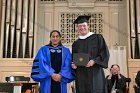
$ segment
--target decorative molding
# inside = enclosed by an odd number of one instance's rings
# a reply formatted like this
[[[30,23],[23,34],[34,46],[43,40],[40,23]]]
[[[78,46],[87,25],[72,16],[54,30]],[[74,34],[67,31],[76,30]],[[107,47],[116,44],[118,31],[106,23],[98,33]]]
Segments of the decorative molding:
[[[95,0],[68,0],[68,6],[71,7],[94,7],[94,4]]]
[[[94,3],[81,3],[73,2],[69,2],[68,5],[68,7],[94,7]]]

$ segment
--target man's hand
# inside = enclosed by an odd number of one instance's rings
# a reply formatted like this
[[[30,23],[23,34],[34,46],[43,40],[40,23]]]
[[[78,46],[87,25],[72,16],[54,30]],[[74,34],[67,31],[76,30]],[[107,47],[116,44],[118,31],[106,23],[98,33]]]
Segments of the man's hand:
[[[90,67],[94,65],[95,63],[95,61],[91,60],[90,60],[87,65],[86,67]]]
[[[71,65],[73,69],[77,69],[77,66],[76,65],[72,63]]]

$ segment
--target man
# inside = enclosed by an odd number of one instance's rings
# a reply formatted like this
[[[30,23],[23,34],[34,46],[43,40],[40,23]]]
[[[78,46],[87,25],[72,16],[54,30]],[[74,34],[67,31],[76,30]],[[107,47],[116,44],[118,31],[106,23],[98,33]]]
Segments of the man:
[[[76,81],[75,79],[76,87],[76,93],[106,93],[105,81],[105,77],[104,73],[103,68],[107,68],[108,67],[109,53],[107,46],[103,37],[99,34],[95,34],[89,31],[88,21],[91,16],[81,15],[74,21],[74,24],[77,24],[78,28],[78,31],[80,35],[78,39],[78,40],[75,41],[72,46],[72,51],[73,57],[74,59],[74,54],[77,53],[81,54],[81,53],[89,56],[89,60],[87,61],[85,66],[77,65],[75,63],[73,58],[73,61],[72,68],[75,69]]]
[[[35,81],[40,82],[40,93],[67,93],[67,83],[71,82],[74,78],[73,74],[72,76],[71,59],[71,54],[69,49],[65,47],[61,44],[61,35],[59,31],[55,30],[53,30],[50,34],[50,42],[49,44],[44,46],[40,48],[37,54],[33,63],[32,71],[31,76],[31,78]]]
[[[109,74],[106,78],[106,81],[107,85],[108,93],[126,93],[126,77],[124,76],[120,73],[120,69],[119,65],[115,64],[113,64],[110,69],[110,76]]]
[[[137,92],[135,93],[140,93],[140,71],[138,71],[136,76],[135,81],[137,85],[137,89],[136,90]]]

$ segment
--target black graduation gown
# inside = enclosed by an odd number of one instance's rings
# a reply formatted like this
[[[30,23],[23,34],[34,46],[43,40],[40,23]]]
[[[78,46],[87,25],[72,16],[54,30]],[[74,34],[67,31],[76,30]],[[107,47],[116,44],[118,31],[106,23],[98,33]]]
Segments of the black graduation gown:
[[[138,87],[137,86],[136,93],[140,93],[140,71],[138,71],[136,76],[135,81]]]
[[[75,82],[76,84],[76,93],[106,93],[105,81],[105,77],[104,73],[103,68],[107,68],[108,67],[109,53],[108,49],[104,40],[102,36],[103,35],[97,34],[92,34],[92,35],[88,37],[85,39],[79,39],[73,43],[72,48],[72,53],[86,53],[90,55],[90,59],[88,60],[94,60],[95,62],[94,66],[93,66],[89,68],[82,66],[77,66],[79,67],[75,70],[76,78]]]
[[[50,48],[50,55],[51,59],[50,57],[51,61],[51,66],[55,71],[55,73],[59,73],[61,69],[62,61],[62,49],[60,48],[61,49],[56,49]],[[60,82],[57,82],[52,79],[51,80],[51,93],[61,93],[61,86]]]
[[[138,71],[136,76],[135,81],[138,87],[139,86],[140,88],[140,71]]]

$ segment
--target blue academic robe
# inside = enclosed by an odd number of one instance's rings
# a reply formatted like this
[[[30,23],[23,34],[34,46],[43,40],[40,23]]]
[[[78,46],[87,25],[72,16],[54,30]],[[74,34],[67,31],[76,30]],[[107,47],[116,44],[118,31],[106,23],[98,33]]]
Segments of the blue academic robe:
[[[50,52],[49,50],[50,46],[46,46],[48,45],[41,47],[38,52],[34,60],[32,68],[31,78],[35,81],[40,82],[40,89],[41,93],[52,93],[50,92],[51,88],[51,75],[55,72],[53,68],[51,66],[50,56]],[[61,45],[62,46],[55,47],[58,48],[62,48],[62,62],[61,69],[59,73],[62,77],[61,82],[61,93],[67,93],[67,83],[71,82],[74,78],[73,74],[72,74],[73,72],[71,66],[71,54],[69,49]]]

